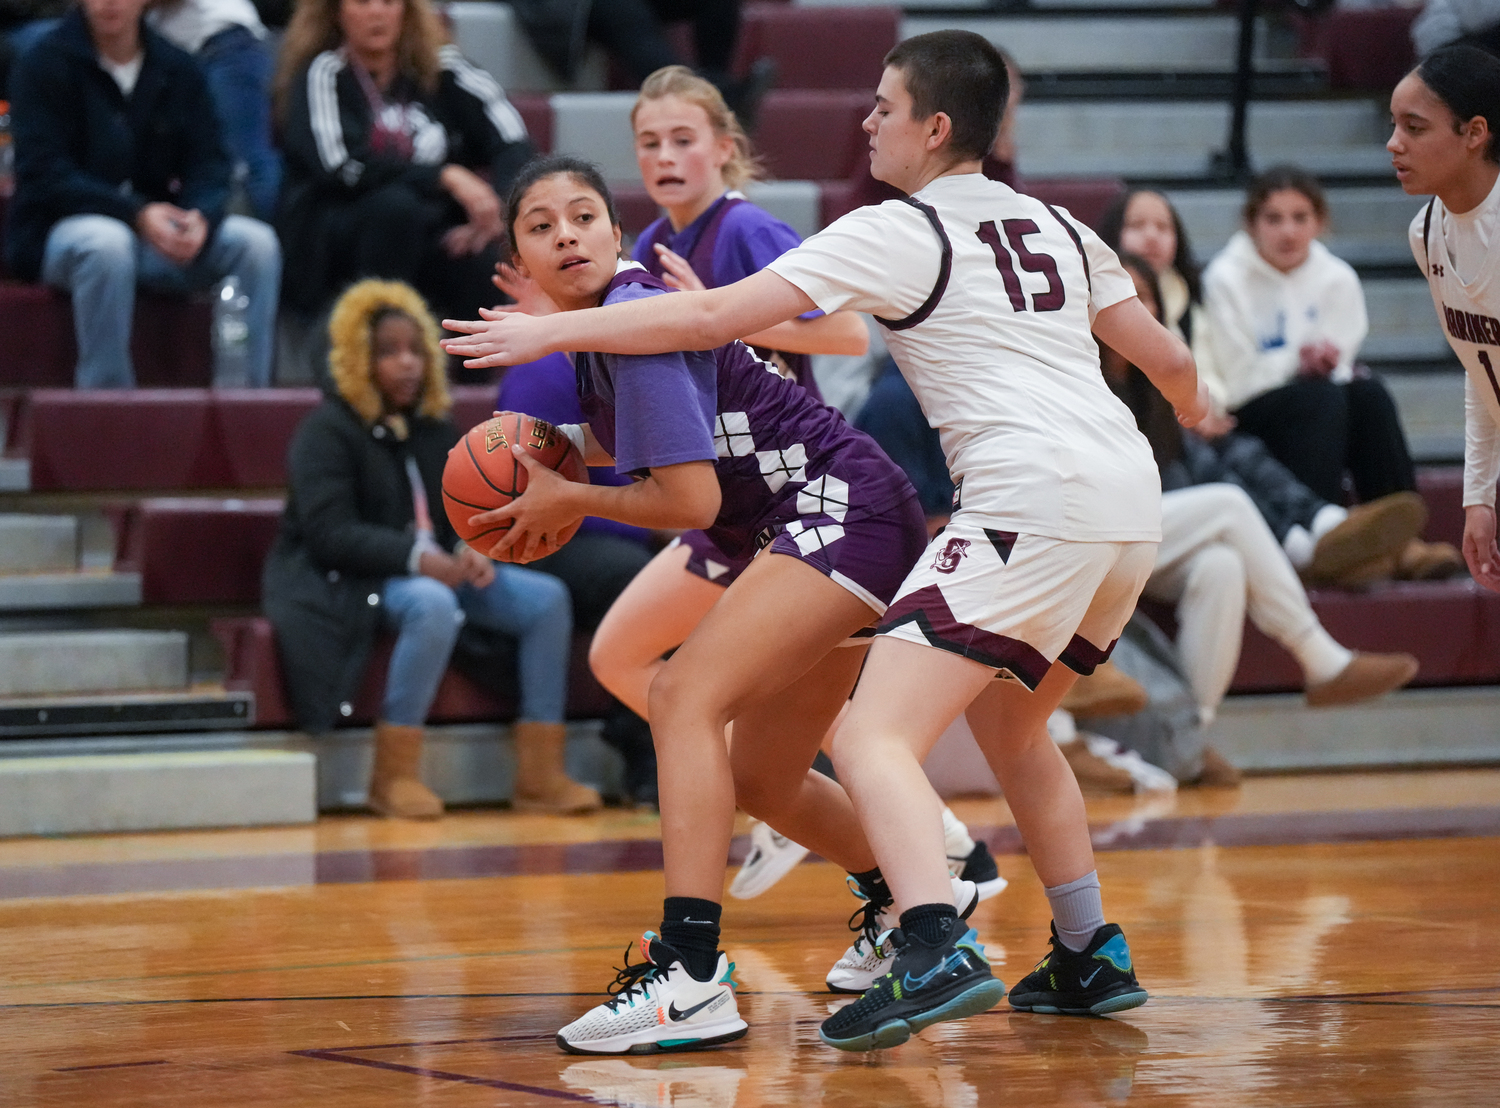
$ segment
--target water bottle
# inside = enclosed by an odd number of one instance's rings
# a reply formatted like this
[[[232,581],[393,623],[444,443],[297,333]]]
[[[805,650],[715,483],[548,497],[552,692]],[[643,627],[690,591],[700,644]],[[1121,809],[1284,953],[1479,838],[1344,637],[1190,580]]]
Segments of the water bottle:
[[[213,385],[222,388],[244,388],[250,385],[248,299],[236,275],[231,274],[219,285],[214,303],[212,332],[214,359]]]

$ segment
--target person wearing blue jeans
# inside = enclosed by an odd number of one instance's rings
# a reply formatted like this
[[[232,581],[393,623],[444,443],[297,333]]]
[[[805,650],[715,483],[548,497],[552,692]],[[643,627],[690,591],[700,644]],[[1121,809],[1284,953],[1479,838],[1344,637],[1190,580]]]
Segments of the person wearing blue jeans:
[[[396,632],[377,724],[369,806],[387,816],[430,819],[443,813],[442,801],[420,780],[423,728],[465,621],[518,640],[519,712],[512,733],[516,758],[512,805],[519,810],[565,814],[597,809],[599,792],[569,779],[564,770],[565,712],[573,626],[572,604],[565,584],[549,574],[511,564],[498,564],[460,542],[442,508],[441,482],[447,455],[457,441],[436,324],[418,292],[399,282],[365,280],[341,295],[330,318],[329,395],[300,424],[287,455],[288,494],[280,531],[263,571],[263,606],[275,630],[288,701],[302,730],[322,734],[350,715],[378,630]]]
[[[247,301],[248,350],[219,352],[215,381],[224,385],[264,385],[270,383],[275,313],[280,287],[280,247],[272,229],[259,221],[227,214],[231,169],[209,88],[197,61],[145,25],[141,17],[146,0],[84,0],[16,60],[10,91],[16,187],[6,243],[7,259],[16,277],[46,282],[72,293],[79,357],[75,380],[80,387],[131,387],[135,382],[129,347],[136,284],[178,294],[204,290],[232,274]]]
[[[148,18],[152,28],[198,60],[209,86],[225,142],[238,173],[243,172],[245,192],[256,218],[269,221],[275,216],[283,165],[272,138],[271,109],[274,57],[266,41],[267,32],[251,0],[165,0],[154,5]]]
[[[213,384],[224,387],[262,387],[270,385],[281,268],[280,244],[269,224],[235,215],[226,216],[211,239],[185,265],[165,255],[127,223],[108,215],[86,214],[63,218],[48,232],[41,271],[42,281],[70,293],[75,304],[74,325],[78,354],[75,382],[78,388],[132,388],[136,382],[129,348],[137,285],[156,291],[184,295],[209,289],[232,274],[247,301],[248,347],[242,368],[217,352]]]

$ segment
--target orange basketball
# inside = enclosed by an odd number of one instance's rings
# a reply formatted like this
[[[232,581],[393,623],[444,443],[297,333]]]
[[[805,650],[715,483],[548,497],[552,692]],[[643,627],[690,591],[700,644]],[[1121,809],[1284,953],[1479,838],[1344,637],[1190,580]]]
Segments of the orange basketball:
[[[527,453],[570,480],[588,484],[590,475],[581,455],[569,439],[552,424],[521,413],[502,412],[469,430],[449,452],[442,479],[443,503],[449,519],[458,535],[483,554],[513,525],[508,519],[486,528],[474,528],[468,523],[471,516],[508,504],[525,492],[528,472],[511,451],[512,444],[520,444]],[[578,523],[556,536],[556,545],[561,546],[577,532]]]

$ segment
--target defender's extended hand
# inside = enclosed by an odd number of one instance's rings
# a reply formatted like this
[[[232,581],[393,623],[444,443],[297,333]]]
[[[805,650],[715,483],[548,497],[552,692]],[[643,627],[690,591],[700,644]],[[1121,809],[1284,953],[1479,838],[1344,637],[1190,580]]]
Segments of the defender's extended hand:
[[[464,337],[446,338],[441,343],[446,352],[465,359],[464,366],[477,369],[512,365],[533,361],[552,352],[546,341],[548,326],[546,317],[534,317],[517,312],[509,312],[480,308],[481,319],[476,321],[444,320],[443,327]]]

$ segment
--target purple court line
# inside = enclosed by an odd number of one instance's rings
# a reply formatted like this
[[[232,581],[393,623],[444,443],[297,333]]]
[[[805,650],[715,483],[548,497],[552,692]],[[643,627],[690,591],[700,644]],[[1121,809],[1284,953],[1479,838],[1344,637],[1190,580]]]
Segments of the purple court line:
[[[168,1060],[151,1060],[146,1061],[111,1063],[54,1068],[52,1072],[62,1073],[140,1067],[145,1067],[169,1064]]]
[[[282,856],[196,859],[0,868],[0,899],[212,888],[238,888],[537,875],[654,871],[662,868],[662,848],[658,839],[629,839],[559,844],[440,847],[416,850],[354,850]],[[1500,836],[1500,806],[1296,812],[1126,820],[1091,828],[1096,850],[1136,850],[1197,847],[1210,842],[1225,847],[1315,844],[1429,838]],[[1024,847],[1014,826],[971,829],[996,854],[1023,854]]]
[[[384,1070],[464,1084],[516,1092],[580,1103],[594,1104],[605,1103],[592,1097],[565,1091],[466,1075],[453,1072],[349,1056],[335,1050],[301,1050],[288,1052],[294,1055],[315,1059],[359,1065]]]

